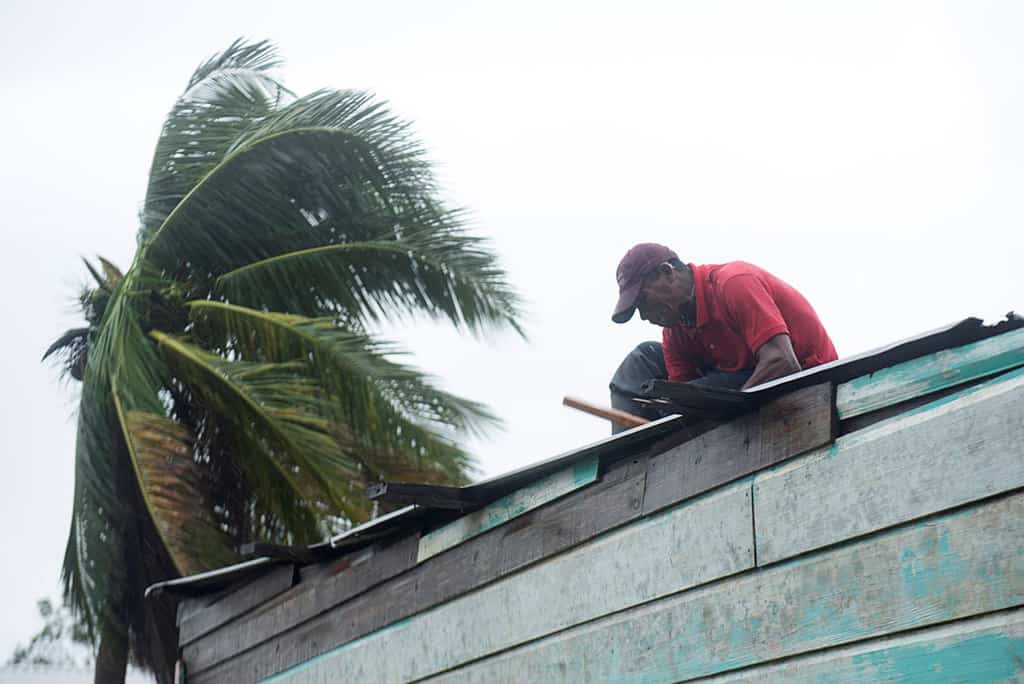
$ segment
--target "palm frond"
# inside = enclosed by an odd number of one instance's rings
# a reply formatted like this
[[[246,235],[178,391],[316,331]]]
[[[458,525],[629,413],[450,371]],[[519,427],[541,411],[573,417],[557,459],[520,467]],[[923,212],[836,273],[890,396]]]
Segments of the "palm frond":
[[[447,208],[439,199],[427,160],[405,124],[367,94],[353,91],[323,91],[292,102],[240,136],[224,159],[204,176],[173,210],[145,248],[145,261],[164,276],[185,272],[194,283],[231,274],[218,284],[229,288],[232,281],[258,278],[280,280],[311,263],[321,272],[330,273],[333,286],[311,293],[300,281],[288,304],[302,303],[301,313],[376,317],[385,309],[394,312],[422,311],[433,316],[443,315],[478,332],[487,324],[516,325],[520,302],[485,243],[467,233],[463,212]],[[375,252],[362,251],[374,262],[356,267],[344,258],[345,248],[325,251],[321,248],[368,242]],[[398,270],[389,284],[369,271],[383,260]],[[384,248],[386,242],[400,243],[398,249]],[[309,302],[319,302],[320,311],[311,311]],[[274,260],[296,253],[296,259]]]
[[[498,420],[481,405],[438,390],[424,374],[389,358],[402,354],[395,346],[340,328],[332,318],[313,319],[295,315],[266,312],[218,302],[189,302],[198,335],[204,335],[242,358],[258,356],[271,361],[309,363],[311,375],[318,379],[340,424],[349,428],[340,439],[372,473],[390,477],[396,468],[417,469],[428,480],[461,481],[472,468],[472,459],[449,438],[452,433],[463,431],[477,432]]]
[[[523,335],[517,319],[521,303],[481,239],[466,234],[460,227],[460,213],[454,212],[445,217],[433,216],[433,225],[414,220],[406,221],[401,237],[384,235],[383,239],[348,242],[298,250],[247,264],[222,275],[215,282],[213,291],[233,302],[276,311],[289,311],[312,316],[331,314],[363,323],[406,314],[424,313],[435,318],[443,316],[456,326],[465,325],[477,333],[487,324],[504,323]]]
[[[90,327],[70,329],[63,334],[46,349],[42,356],[41,361],[45,361],[54,355],[61,369],[61,373],[80,381],[84,374],[84,370],[88,357]]]
[[[116,382],[113,393],[115,407],[132,459],[139,488],[147,510],[159,535],[179,574],[188,575],[229,563],[234,557],[231,541],[223,532],[212,517],[213,505],[201,466],[193,459],[192,436],[186,427],[164,416],[145,412],[125,410],[118,396]]]
[[[185,341],[153,330],[150,335],[156,340],[165,359],[179,377],[209,406],[236,425],[239,434],[249,435],[250,452],[245,454],[243,466],[252,466],[265,472],[272,468],[288,490],[278,500],[279,514],[286,516],[296,512],[283,509],[287,501],[301,500],[304,506],[328,505],[356,519],[366,513],[352,502],[352,481],[359,482],[362,478],[358,463],[343,451],[333,433],[333,426],[322,410],[322,396],[317,382],[304,373],[302,364],[293,363],[277,364],[225,360]]]
[[[112,290],[118,286],[124,277],[123,273],[113,263],[101,256],[97,256],[97,259],[100,263],[103,270],[105,286]]]
[[[262,121],[290,92],[268,73],[279,65],[275,47],[265,41],[250,44],[239,39],[225,50],[200,65],[190,79],[186,90],[168,114],[153,157],[146,197],[141,214],[140,241],[145,241],[162,223],[199,180],[218,164],[244,131]]]

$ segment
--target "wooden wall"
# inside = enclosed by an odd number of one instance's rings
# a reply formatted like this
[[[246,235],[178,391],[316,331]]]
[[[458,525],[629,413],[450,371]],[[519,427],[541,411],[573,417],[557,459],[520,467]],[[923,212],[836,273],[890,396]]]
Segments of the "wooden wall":
[[[183,608],[182,653],[190,682],[549,682],[797,681],[1013,681],[1024,677],[1024,352],[1019,336],[969,348],[907,363],[879,375],[877,392],[863,377],[841,387],[807,387],[667,451],[627,454],[603,472],[590,460],[442,528],[297,573],[282,566],[209,604]],[[857,418],[852,432],[836,421],[841,415]]]

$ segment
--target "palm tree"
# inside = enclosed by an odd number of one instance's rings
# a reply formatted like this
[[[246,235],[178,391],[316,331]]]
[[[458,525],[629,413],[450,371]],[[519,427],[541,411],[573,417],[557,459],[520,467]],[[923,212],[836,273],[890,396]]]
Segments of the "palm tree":
[[[495,420],[482,406],[441,391],[420,373],[395,360],[396,347],[375,338],[370,329],[379,320],[424,313],[473,332],[504,325],[518,331],[519,301],[485,243],[467,232],[465,213],[443,203],[423,151],[405,123],[365,92],[324,90],[297,98],[271,75],[278,61],[271,44],[238,41],[197,68],[168,116],[157,144],[140,221],[137,254],[125,273],[106,260],[86,264],[94,282],[79,297],[86,325],[63,334],[43,356],[56,355],[68,376],[81,381],[73,516],[63,570],[65,598],[90,627],[98,648],[96,681],[123,679],[128,655],[166,682],[175,651],[173,604],[142,600],[143,589],[152,582],[232,562],[236,544],[253,539],[303,545],[371,516],[364,486],[379,478],[466,483],[473,461],[454,441],[457,435],[484,427]]]

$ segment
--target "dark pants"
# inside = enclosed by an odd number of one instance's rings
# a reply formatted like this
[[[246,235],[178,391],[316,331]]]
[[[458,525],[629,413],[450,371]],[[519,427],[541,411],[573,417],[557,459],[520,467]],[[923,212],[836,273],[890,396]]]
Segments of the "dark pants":
[[[632,401],[633,397],[642,397],[641,388],[644,382],[654,379],[667,379],[667,375],[661,343],[652,341],[642,343],[629,352],[614,374],[610,384],[611,402],[612,407],[647,419],[654,420],[662,417],[660,410]],[[727,372],[713,370],[705,372],[703,377],[691,381],[694,385],[739,389],[750,378],[752,371]],[[616,433],[626,429],[613,424],[612,431]]]

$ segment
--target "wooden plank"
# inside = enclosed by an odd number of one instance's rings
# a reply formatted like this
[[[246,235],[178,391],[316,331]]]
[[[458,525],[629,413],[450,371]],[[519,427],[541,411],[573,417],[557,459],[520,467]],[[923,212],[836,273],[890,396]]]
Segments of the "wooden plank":
[[[956,348],[945,350],[874,372],[839,385],[837,389],[836,403],[839,419],[845,419],[928,394],[978,378],[988,376],[1024,365],[1024,328]]]
[[[431,557],[538,507],[595,481],[598,470],[598,457],[592,456],[569,467],[502,497],[483,508],[458,519],[421,537],[417,560],[421,562]]]
[[[192,597],[193,596],[185,596],[179,599],[176,615],[176,624],[179,625],[185,620],[204,610],[210,605],[221,597],[220,592],[215,594]]]
[[[225,662],[217,658],[189,664],[191,684],[238,684],[257,681],[322,654],[334,648],[469,592],[526,567],[542,559],[574,547],[587,540],[622,526],[639,517],[647,468],[647,458],[637,457],[623,460],[613,465],[594,485],[580,489],[436,556],[349,602],[287,631],[282,630],[251,650]]]
[[[649,514],[750,474],[758,470],[830,442],[835,433],[832,405],[832,388],[829,382],[792,392],[769,403],[757,411],[722,425],[665,453],[651,458],[643,507],[644,515]]]
[[[353,681],[392,682],[412,681],[624,609],[752,568],[753,556],[750,484],[748,480],[637,522],[486,587],[342,647],[312,663],[303,664],[273,679],[297,683],[328,682],[342,672]]]
[[[824,682],[842,682],[850,684],[875,684],[879,682],[900,682],[904,684],[961,684],[967,682],[1024,682],[1024,608],[956,622],[947,625],[869,641],[799,657],[779,663],[713,677],[702,681],[708,684],[756,684],[785,681],[789,684],[820,684]]]
[[[833,445],[756,476],[754,491],[758,564],[766,564],[1019,487],[1024,487],[1024,369],[997,378],[838,439]]]
[[[294,579],[294,565],[284,564],[270,567],[265,573],[227,594],[211,605],[182,619],[179,629],[179,645],[185,645],[240,616],[291,587]]]
[[[1024,597],[1024,495],[1014,495],[877,536],[661,600],[566,631],[448,673],[431,681],[459,684],[507,682],[666,682],[685,681],[843,644],[1020,606]]]
[[[246,617],[230,624],[200,640],[185,646],[183,654],[190,676],[270,638],[292,626],[321,613],[412,567],[418,546],[418,535],[414,534],[368,556],[364,553],[355,554],[360,562],[353,565],[339,562],[336,573],[304,586],[300,584],[281,600],[266,604]]]

